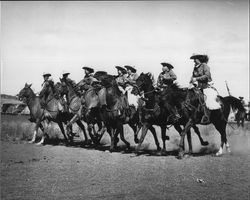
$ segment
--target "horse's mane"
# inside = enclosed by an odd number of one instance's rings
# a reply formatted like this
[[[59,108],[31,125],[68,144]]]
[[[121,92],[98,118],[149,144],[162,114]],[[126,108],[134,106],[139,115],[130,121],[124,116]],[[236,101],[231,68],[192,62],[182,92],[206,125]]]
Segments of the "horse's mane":
[[[94,74],[94,78],[98,79],[102,84],[103,85],[106,87],[112,86],[116,84],[116,76],[108,74],[107,72],[102,71],[98,71]]]

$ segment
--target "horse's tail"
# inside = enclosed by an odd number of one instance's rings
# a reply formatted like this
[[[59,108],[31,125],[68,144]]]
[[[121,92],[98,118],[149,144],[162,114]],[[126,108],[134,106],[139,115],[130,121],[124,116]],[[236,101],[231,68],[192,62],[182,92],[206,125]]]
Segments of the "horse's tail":
[[[226,103],[231,106],[233,110],[237,110],[236,109],[242,112],[245,112],[246,111],[240,100],[238,98],[231,96],[225,96],[227,97],[223,97],[223,99],[225,102]],[[221,96],[220,98],[222,98]]]

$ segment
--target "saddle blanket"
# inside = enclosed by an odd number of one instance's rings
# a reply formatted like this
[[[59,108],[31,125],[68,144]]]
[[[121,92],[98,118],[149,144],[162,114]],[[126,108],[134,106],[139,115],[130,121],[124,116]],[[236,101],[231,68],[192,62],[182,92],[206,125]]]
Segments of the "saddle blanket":
[[[216,90],[212,88],[207,88],[203,90],[203,92],[205,96],[205,99],[206,107],[207,105],[208,109],[213,110],[220,109],[221,107],[221,106],[218,100],[217,101],[218,97],[217,99],[218,94]]]

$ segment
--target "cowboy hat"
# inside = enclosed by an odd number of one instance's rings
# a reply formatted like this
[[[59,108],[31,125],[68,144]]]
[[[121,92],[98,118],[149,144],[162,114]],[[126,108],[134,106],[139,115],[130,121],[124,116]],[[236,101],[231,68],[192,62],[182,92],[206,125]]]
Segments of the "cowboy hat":
[[[46,76],[51,76],[51,74],[47,72],[44,72],[43,74],[44,78]]]
[[[68,71],[64,70],[62,71],[62,75],[66,75],[70,74]]]
[[[128,70],[131,70],[132,73],[135,73],[137,70],[135,68],[128,65],[123,66]]]
[[[81,68],[88,71],[91,73],[95,72],[93,71],[95,70],[89,67],[86,66]]]
[[[127,73],[125,68],[118,66],[116,66],[117,70],[120,70],[123,74]]]
[[[171,64],[164,62],[161,63],[162,66],[166,66],[170,69],[173,69],[174,68]]]
[[[199,62],[206,63],[207,63],[209,59],[210,58],[206,55],[198,54],[194,54],[189,58],[192,59],[197,59],[201,61]]]

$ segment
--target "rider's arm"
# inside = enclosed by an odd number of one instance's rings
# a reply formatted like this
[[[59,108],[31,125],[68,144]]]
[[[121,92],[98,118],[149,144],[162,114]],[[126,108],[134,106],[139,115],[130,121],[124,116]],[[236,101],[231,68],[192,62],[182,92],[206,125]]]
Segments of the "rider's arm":
[[[203,75],[195,78],[197,79],[195,80],[200,81],[208,81],[208,82],[212,81],[210,70],[211,69],[207,66],[209,65],[203,64]]]

